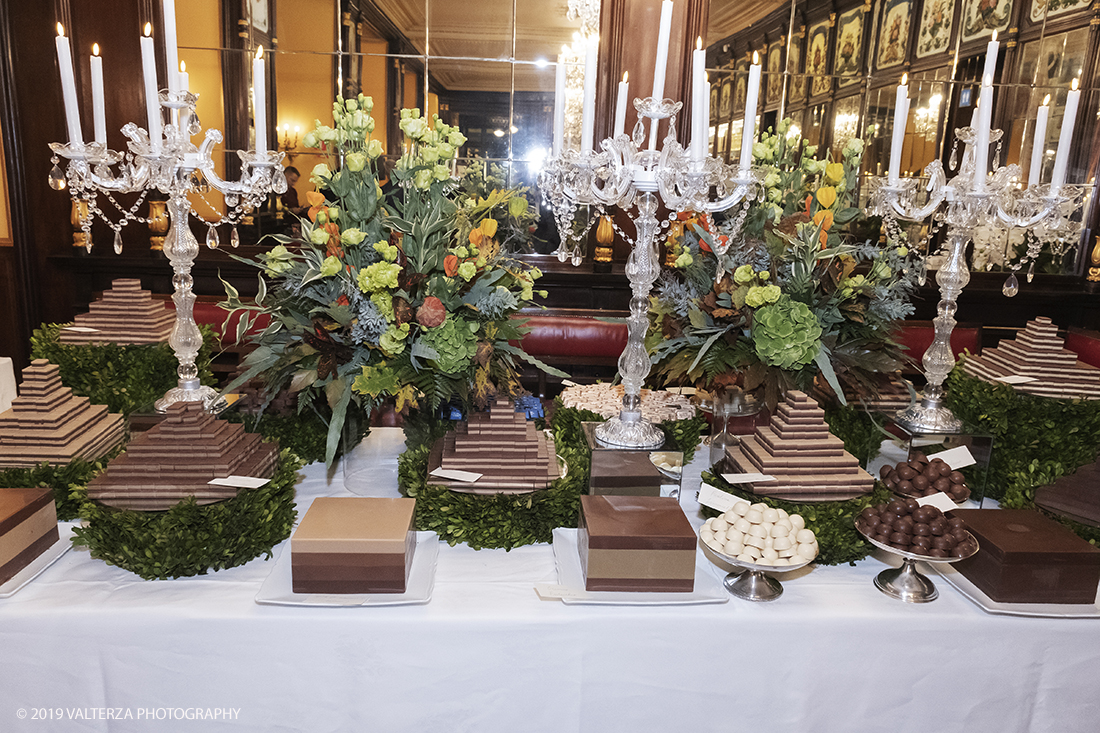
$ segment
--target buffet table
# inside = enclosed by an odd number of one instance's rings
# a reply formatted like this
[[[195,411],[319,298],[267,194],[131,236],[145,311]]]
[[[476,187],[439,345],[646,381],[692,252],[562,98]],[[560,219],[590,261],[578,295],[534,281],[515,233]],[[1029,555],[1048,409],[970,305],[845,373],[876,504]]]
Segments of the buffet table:
[[[890,599],[871,585],[884,562],[872,556],[855,566],[811,568],[783,579],[785,594],[774,603],[665,606],[568,605],[539,597],[533,587],[557,582],[553,551],[548,545],[483,551],[441,546],[432,599],[425,605],[349,608],[260,606],[254,599],[274,563],[261,559],[204,577],[148,582],[73,549],[17,594],[0,602],[0,731],[413,731],[646,731],[731,730],[935,732],[1095,731],[1100,722],[1100,621],[988,615],[933,574],[942,596],[930,605],[909,605]],[[369,447],[385,455],[373,494],[396,495],[395,458],[403,442],[397,429],[377,429]],[[311,465],[298,486],[299,518],[316,496],[346,494],[339,471],[329,484],[322,466]],[[685,472],[683,503],[696,526],[702,522],[694,497],[706,450]]]

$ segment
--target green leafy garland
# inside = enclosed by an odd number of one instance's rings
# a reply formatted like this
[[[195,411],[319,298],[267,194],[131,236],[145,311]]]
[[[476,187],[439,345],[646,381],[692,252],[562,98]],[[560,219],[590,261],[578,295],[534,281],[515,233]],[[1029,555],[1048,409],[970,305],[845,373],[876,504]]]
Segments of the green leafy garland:
[[[576,526],[580,497],[587,489],[591,455],[580,423],[587,421],[603,421],[596,413],[563,407],[559,399],[551,422],[554,431],[556,452],[569,465],[566,477],[554,482],[548,489],[530,494],[482,496],[459,493],[427,482],[427,462],[432,443],[453,427],[454,423],[432,419],[421,414],[412,414],[405,424],[407,450],[399,457],[399,481],[403,495],[417,498],[417,530],[433,530],[451,545],[463,542],[475,549],[490,548],[510,549],[527,544],[551,542],[553,528]],[[662,423],[670,446],[685,452],[685,462],[690,460],[706,422],[699,416],[688,420]]]
[[[272,481],[259,489],[242,490],[235,498],[200,507],[190,497],[164,512],[142,512],[110,508],[88,499],[86,486],[73,486],[71,498],[82,503],[80,513],[87,521],[85,526],[76,528],[74,544],[89,547],[92,556],[128,570],[145,579],[162,579],[199,575],[244,564],[264,553],[269,557],[274,546],[290,536],[295,518],[294,491],[300,459],[288,450],[282,450]]]
[[[845,450],[857,458],[861,466],[866,466],[869,459],[878,454],[882,441],[888,435],[874,421],[871,415],[861,406],[850,403],[846,405],[827,404],[824,408],[826,422],[834,435],[842,439]]]
[[[153,403],[177,384],[177,360],[171,347],[166,343],[152,345],[86,344],[62,344],[59,339],[62,324],[43,324],[31,337],[31,359],[45,359],[59,366],[62,383],[77,395],[87,397],[94,404],[106,405],[110,411],[128,416],[133,412],[151,410]],[[201,326],[203,342],[196,362],[203,385],[214,385],[214,379],[209,367],[217,339],[209,326]]]
[[[874,491],[864,496],[844,501],[813,503],[795,503],[757,495],[743,488],[729,484],[717,474],[705,472],[701,475],[704,481],[726,492],[753,503],[761,502],[775,508],[781,508],[789,513],[802,515],[806,522],[806,526],[814,532],[819,542],[820,551],[815,563],[825,565],[853,564],[870,554],[874,548],[855,530],[854,519],[864,508],[887,502],[893,494],[880,483],[876,481]]]
[[[97,474],[104,469],[109,461],[124,450],[123,443],[106,455],[94,461],[88,461],[77,459],[63,466],[52,466],[44,463],[32,468],[9,468],[0,470],[0,486],[8,488],[30,488],[35,487],[48,488],[52,490],[59,521],[69,521],[79,517],[80,501],[72,497],[73,489],[85,486]]]

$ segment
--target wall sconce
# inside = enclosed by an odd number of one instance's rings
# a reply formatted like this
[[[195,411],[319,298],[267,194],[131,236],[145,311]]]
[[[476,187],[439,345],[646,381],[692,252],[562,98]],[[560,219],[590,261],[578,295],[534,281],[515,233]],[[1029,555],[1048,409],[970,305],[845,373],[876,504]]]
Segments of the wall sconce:
[[[288,160],[292,159],[297,153],[296,149],[300,138],[300,126],[295,126],[292,133],[289,124],[285,123],[278,132],[278,150],[285,153]]]

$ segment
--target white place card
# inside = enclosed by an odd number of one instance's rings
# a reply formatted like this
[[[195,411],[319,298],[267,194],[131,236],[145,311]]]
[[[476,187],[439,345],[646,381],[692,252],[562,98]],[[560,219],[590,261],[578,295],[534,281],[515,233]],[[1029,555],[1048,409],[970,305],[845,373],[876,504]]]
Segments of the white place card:
[[[701,482],[698,498],[699,503],[720,512],[725,512],[741,499],[727,492],[717,488],[705,482]]]
[[[939,458],[948,464],[953,470],[957,470],[963,467],[973,465],[977,462],[966,445],[954,448],[930,455],[929,458]]]
[[[691,396],[696,394],[697,390],[693,387],[669,387],[666,391],[684,396]]]
[[[937,492],[928,496],[917,498],[917,502],[922,506],[932,506],[939,509],[945,513],[958,508],[954,501],[945,493],[941,492]]]
[[[483,474],[478,473],[452,469],[437,468],[429,474],[433,476],[446,479],[461,481],[467,483],[471,483],[475,482],[481,478]]]
[[[264,478],[241,476],[232,475],[224,478],[216,478],[209,481],[208,484],[215,485],[251,489],[258,488],[268,483],[270,479]]]
[[[996,381],[1011,385],[1018,384],[1023,384],[1036,381],[1036,378],[1020,375],[1009,375],[1007,376],[997,377]]]
[[[740,484],[762,482],[775,480],[774,476],[758,473],[743,473],[739,474],[722,474],[722,478],[731,484],[735,485]]]
[[[66,326],[63,330],[79,333],[97,333],[101,331],[95,328],[74,326]]]
[[[559,584],[539,584],[534,587],[535,591],[542,600],[557,600],[565,598],[579,599],[584,597],[584,593]]]
[[[567,379],[563,379],[561,383],[566,387],[573,387],[580,386],[579,384],[571,380]]]

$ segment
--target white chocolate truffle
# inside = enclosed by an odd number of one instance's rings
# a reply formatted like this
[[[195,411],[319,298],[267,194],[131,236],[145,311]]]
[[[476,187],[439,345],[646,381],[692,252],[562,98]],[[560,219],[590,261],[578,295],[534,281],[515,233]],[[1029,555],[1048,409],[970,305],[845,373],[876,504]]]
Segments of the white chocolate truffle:
[[[748,532],[752,525],[746,518],[740,518],[732,525],[737,529],[742,532]]]
[[[743,553],[745,549],[743,543],[736,541],[728,541],[723,546],[721,551],[727,555],[735,557]]]
[[[770,507],[762,511],[762,517],[764,522],[773,523],[778,521],[779,517],[778,512],[773,508]]]
[[[744,535],[744,533],[734,527],[730,527],[726,532],[724,536],[726,541],[734,541],[742,542]]]
[[[794,545],[788,549],[777,551],[780,558],[795,558],[797,554],[797,545]]]
[[[797,555],[807,560],[812,560],[817,554],[812,545],[800,543],[797,548]]]
[[[776,508],[777,513],[779,514],[780,520],[788,519],[790,515],[784,509],[780,508]]]
[[[769,508],[768,505],[762,502],[759,502],[752,505],[751,508],[756,510],[762,512],[766,509]]]
[[[729,523],[721,517],[715,517],[710,520],[712,530],[717,534],[725,532],[729,525]]]
[[[735,558],[740,562],[751,563],[755,563],[757,559],[747,553],[743,553]]]
[[[760,524],[762,521],[762,513],[758,510],[754,509],[750,509],[746,514],[744,518],[751,524]]]
[[[714,534],[709,527],[705,526],[701,528],[699,535],[700,539],[705,543],[709,544],[712,539],[714,538]]]
[[[778,567],[789,566],[790,562],[785,558],[781,557],[777,557],[773,562],[774,566]]]
[[[773,548],[778,551],[789,550],[794,546],[789,538],[785,536],[780,537],[773,538]]]
[[[773,525],[771,529],[770,534],[773,538],[786,537],[790,534],[790,527],[785,528],[782,524],[778,523]]]
[[[799,544],[812,544],[815,539],[814,533],[810,530],[806,529],[802,529],[797,532],[796,538]]]
[[[746,534],[748,534],[754,537],[762,538],[767,537],[768,534],[767,529],[760,525],[752,525]]]
[[[763,566],[774,566],[775,563],[774,560],[764,557],[760,558],[755,564]]]
[[[745,549],[745,553],[749,555],[755,559],[759,559],[762,553],[761,549],[746,544]]]
[[[765,548],[762,553],[762,558],[768,560],[774,560],[778,558],[778,553],[773,549]]]
[[[750,507],[749,503],[745,501],[740,501],[735,503],[731,510],[738,516],[744,517],[748,511]]]
[[[789,517],[792,527],[798,530],[805,528],[805,520],[799,515],[796,514]]]
[[[774,539],[770,537],[764,537],[764,549],[774,548]]]
[[[760,549],[764,548],[764,540],[763,538],[751,535],[746,535],[744,539],[744,543],[746,547],[754,547]]]
[[[778,527],[783,528],[784,532],[787,533],[794,529],[789,518],[782,518],[776,522],[775,526]]]

